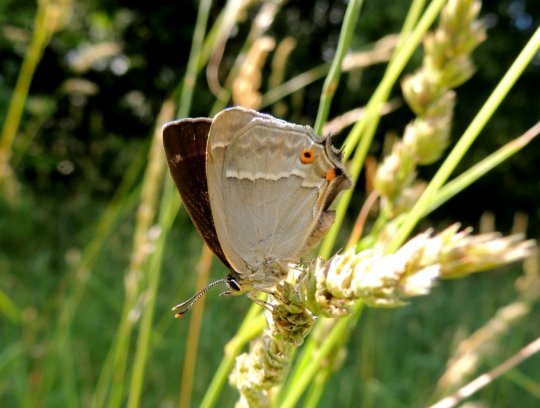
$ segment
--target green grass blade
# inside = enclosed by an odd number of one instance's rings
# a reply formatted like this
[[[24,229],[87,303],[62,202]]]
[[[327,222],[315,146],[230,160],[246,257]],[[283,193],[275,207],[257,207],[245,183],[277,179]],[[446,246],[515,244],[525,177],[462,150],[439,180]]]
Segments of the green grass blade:
[[[492,170],[527,146],[540,132],[540,122],[537,122],[534,126],[521,136],[511,141],[455,178],[444,185],[437,194],[424,215],[424,216],[433,211],[440,206]]]
[[[147,359],[150,351],[150,342],[156,297],[160,276],[161,267],[166,240],[169,232],[180,206],[179,202],[176,195],[176,190],[170,178],[166,178],[166,182],[165,191],[163,197],[163,204],[160,212],[159,223],[162,230],[157,242],[155,251],[150,258],[148,268],[147,275],[149,278],[146,293],[147,300],[142,316],[139,335],[137,341],[127,405],[128,408],[135,408],[140,406]]]
[[[14,324],[19,324],[21,320],[21,310],[17,306],[3,290],[0,290],[0,312],[6,319],[10,321]]]
[[[218,398],[224,386],[227,382],[230,373],[234,366],[236,357],[247,343],[252,339],[261,333],[266,324],[264,317],[260,311],[260,305],[253,304],[243,321],[241,326],[233,339],[226,346],[226,352],[213,378],[211,383],[206,392],[200,407],[203,408],[212,408],[217,404]]]
[[[283,401],[280,405],[281,408],[290,408],[295,407],[301,396],[310,383],[312,379],[316,374],[323,360],[332,349],[346,329],[349,320],[345,318],[339,320],[324,342],[314,355],[311,356],[309,364],[303,369],[302,374],[291,386],[288,393],[284,397]]]
[[[179,208],[179,203],[175,187],[167,176],[165,184],[158,224],[162,230],[156,244],[156,249],[149,259],[147,274],[149,278],[148,301],[143,313],[134,361],[128,399],[128,408],[134,408],[140,406],[147,359],[150,347],[150,335],[152,328],[155,301],[166,239]],[[190,110],[197,76],[197,68],[202,44],[208,21],[212,0],[202,0],[200,3],[195,28],[193,40],[181,94],[178,114],[181,118],[187,116]]]
[[[0,188],[9,172],[8,169],[12,146],[17,132],[19,128],[20,122],[34,73],[50,37],[48,31],[46,22],[47,6],[43,2],[39,2],[34,21],[34,29],[29,47],[25,54],[22,66],[20,70],[12,97],[10,102],[0,138]]]
[[[356,183],[372,140],[379,121],[381,108],[389,96],[391,90],[416,48],[438,15],[445,2],[441,0],[435,0],[428,7],[412,33],[404,36],[405,40],[400,41],[401,45],[396,50],[389,64],[381,82],[367,106],[363,119],[354,126],[345,142],[344,157],[350,157],[354,149],[358,145],[350,167],[350,173]],[[336,210],[336,217],[335,222],[323,241],[320,250],[320,257],[326,258],[331,253],[341,227],[354,190],[351,189],[342,194]]]
[[[360,12],[363,2],[362,0],[351,0],[347,7],[342,27],[336,52],[329,72],[324,83],[317,115],[314,127],[315,133],[320,134],[323,126],[328,119],[331,103],[338,86],[342,70],[342,66],[343,60],[349,48],[357,23]]]
[[[540,28],[538,28],[487,100],[441,166],[409,214],[388,245],[387,250],[390,253],[398,249],[405,241],[419,220],[428,209],[436,194],[449,177],[493,114],[537,52],[540,47]]]

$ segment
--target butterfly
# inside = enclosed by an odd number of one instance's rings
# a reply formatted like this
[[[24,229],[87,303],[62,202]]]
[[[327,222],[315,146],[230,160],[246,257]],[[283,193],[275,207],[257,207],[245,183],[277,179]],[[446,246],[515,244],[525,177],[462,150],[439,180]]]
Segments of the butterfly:
[[[231,271],[227,277],[214,282],[185,302],[174,307],[178,317],[185,314],[208,289],[219,283],[225,283],[229,288],[224,294],[240,295],[244,293],[251,294],[268,290],[287,276],[289,263],[298,261],[318,242],[331,226],[335,218],[335,212],[329,208],[339,193],[351,187],[352,182],[343,165],[340,151],[333,147],[330,138],[317,136],[311,127],[293,124],[250,109],[235,107],[223,110],[212,119],[207,118],[183,119],[165,124],[163,128],[163,142],[169,169],[187,211],[200,234],[217,257]]]

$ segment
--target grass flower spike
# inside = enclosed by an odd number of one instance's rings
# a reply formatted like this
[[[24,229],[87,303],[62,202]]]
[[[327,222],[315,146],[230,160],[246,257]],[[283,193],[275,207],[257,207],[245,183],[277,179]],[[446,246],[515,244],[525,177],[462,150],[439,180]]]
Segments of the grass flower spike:
[[[395,307],[405,305],[408,299],[415,296],[427,294],[438,279],[455,278],[497,267],[528,257],[534,247],[534,241],[525,241],[518,235],[504,237],[494,234],[471,235],[471,229],[459,231],[456,223],[433,237],[431,231],[422,233],[413,238],[393,254],[386,254],[380,249],[369,249],[356,253],[352,251],[336,255],[327,262],[318,261],[312,277],[317,281],[306,286],[308,291],[314,288],[314,293],[306,294],[311,304],[318,312],[328,316],[345,315],[356,300],[375,307]]]
[[[519,236],[501,237],[495,234],[471,235],[471,229],[459,231],[459,225],[455,224],[435,236],[429,231],[420,234],[410,240],[394,254],[385,254],[381,249],[369,249],[356,253],[352,250],[334,256],[327,262],[320,260],[292,269],[288,280],[276,286],[276,297],[271,299],[267,306],[266,314],[267,326],[262,335],[252,343],[250,352],[237,357],[235,370],[231,374],[230,381],[240,392],[239,407],[267,407],[272,405],[272,395],[286,378],[295,350],[302,344],[315,322],[315,315],[330,317],[343,317],[352,313],[355,305],[360,303],[374,307],[397,307],[406,305],[411,297],[428,294],[438,279],[455,278],[503,265],[529,256],[534,247],[534,240],[525,241]]]
[[[425,54],[422,66],[413,74],[402,80],[402,91],[405,99],[410,107],[418,117],[405,128],[403,141],[396,142],[391,153],[381,164],[375,177],[374,186],[381,195],[382,207],[388,217],[393,218],[409,209],[404,204],[415,200],[401,200],[401,196],[409,196],[413,194],[417,198],[422,190],[414,183],[417,165],[427,165],[439,160],[448,145],[456,97],[455,92],[451,90],[460,85],[470,78],[475,71],[471,58],[471,53],[485,38],[485,28],[477,18],[480,10],[481,2],[472,0],[451,0],[442,11],[439,27],[433,32],[427,34],[424,40],[424,48]]]

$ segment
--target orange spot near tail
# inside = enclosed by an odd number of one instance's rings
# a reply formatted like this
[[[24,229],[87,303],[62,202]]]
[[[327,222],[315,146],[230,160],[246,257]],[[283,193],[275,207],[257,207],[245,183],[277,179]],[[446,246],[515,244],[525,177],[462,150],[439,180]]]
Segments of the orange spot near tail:
[[[325,177],[328,182],[330,182],[336,177],[336,173],[335,169],[331,169],[326,173]]]

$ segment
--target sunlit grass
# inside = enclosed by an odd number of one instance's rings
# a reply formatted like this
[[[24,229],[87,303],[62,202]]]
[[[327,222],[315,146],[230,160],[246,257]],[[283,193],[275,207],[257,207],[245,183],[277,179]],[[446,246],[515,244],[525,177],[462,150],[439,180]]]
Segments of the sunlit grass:
[[[169,404],[183,406],[232,406],[238,392],[227,388],[227,380],[236,358],[266,326],[260,307],[244,299],[209,296],[203,312],[195,310],[180,321],[174,320],[170,307],[195,291],[197,257],[201,246],[184,213],[178,219],[179,198],[167,174],[159,139],[159,126],[176,112],[178,117],[189,117],[196,94],[196,82],[222,39],[228,36],[241,11],[230,1],[214,24],[207,30],[211,1],[201,1],[188,67],[174,102],[165,102],[148,151],[135,158],[114,198],[98,220],[91,222],[91,238],[67,267],[53,294],[39,294],[40,287],[10,290],[18,278],[6,272],[6,287],[0,288],[0,311],[3,315],[0,366],[0,400],[7,406],[155,406]],[[528,312],[491,338],[495,350],[475,374],[508,357],[538,332],[527,323],[527,316],[538,316],[537,293],[520,288],[517,292],[512,288],[521,275],[514,271],[447,283],[407,308],[396,310],[368,309],[359,304],[356,313],[330,323],[322,317],[296,356],[290,375],[279,395],[279,407],[296,406],[303,400],[308,407],[327,404],[350,405],[353,400],[363,406],[421,406],[443,395],[435,393],[438,379],[454,346],[490,319],[504,306],[517,300],[528,302]],[[522,150],[538,134],[537,130],[508,144],[453,181],[447,182],[450,174],[540,47],[540,29],[531,39],[464,135],[440,172],[421,199],[400,225],[387,250],[394,251],[405,241],[421,217],[467,187],[485,173]],[[444,1],[434,1],[423,11],[424,1],[414,1],[403,27],[401,38],[380,84],[366,108],[365,116],[355,124],[346,141],[345,157],[351,158],[351,172],[357,183],[381,114],[380,110],[424,36],[438,16]],[[343,24],[338,56],[331,67],[324,65],[307,72],[310,81],[328,73],[315,126],[319,131],[328,119],[333,95],[341,75],[341,61],[349,47],[362,1],[351,1]],[[513,400],[538,401],[538,369],[530,362],[499,382],[496,390],[488,388],[477,395],[483,399],[504,404]],[[216,102],[214,112],[232,103],[230,88],[242,62],[242,56],[265,31],[254,24]],[[321,255],[329,258],[338,240],[345,241],[346,215],[353,191],[342,196],[335,227],[322,244]],[[21,296],[35,291],[38,299],[51,298],[44,309]],[[275,97],[270,90],[262,94],[262,104],[280,101],[292,88]],[[197,261],[204,265],[199,285],[208,280],[208,251]],[[19,126],[20,112],[4,123],[13,136]],[[34,59],[32,69],[20,68],[29,82],[39,58]],[[14,137],[4,135],[8,152]],[[15,92],[25,96],[29,84]],[[25,100],[14,102],[20,111]],[[265,11],[274,16],[279,10]],[[188,328],[187,318],[195,320]],[[37,54],[47,43],[41,42]],[[40,29],[36,18],[36,36]],[[39,272],[50,273],[45,267]]]

